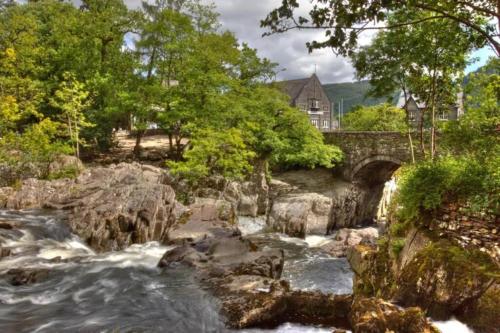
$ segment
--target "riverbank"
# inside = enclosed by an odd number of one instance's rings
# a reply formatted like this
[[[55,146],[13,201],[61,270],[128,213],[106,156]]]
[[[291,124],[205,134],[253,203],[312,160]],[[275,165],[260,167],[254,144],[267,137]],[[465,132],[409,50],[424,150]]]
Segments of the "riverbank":
[[[165,170],[136,164],[122,164],[87,169],[75,180],[42,181],[28,180],[21,187],[1,190],[0,203],[16,211],[4,211],[0,224],[1,252],[3,257],[0,261],[2,306],[0,310],[10,317],[31,316],[33,320],[17,330],[46,332],[69,329],[73,325],[84,328],[156,331],[161,326],[180,325],[178,332],[205,331],[225,332],[227,327],[306,331],[305,324],[315,329],[351,329],[355,332],[383,332],[388,329],[404,332],[429,332],[434,330],[421,310],[415,308],[403,309],[381,299],[359,293],[357,275],[353,291],[353,273],[344,257],[353,246],[375,247],[380,230],[374,227],[360,228],[358,222],[348,228],[327,230],[331,219],[343,210],[334,203],[352,186],[338,181],[323,172],[323,178],[316,172],[296,178],[297,173],[272,180],[269,185],[260,177],[246,183],[232,183],[219,179],[200,186],[180,203],[176,198],[182,185],[174,182]],[[296,234],[269,222],[278,208],[283,212],[293,211],[292,216],[304,232]],[[193,306],[191,301],[201,307],[201,320],[184,313]],[[328,214],[318,218],[318,202],[329,199]],[[140,326],[143,320],[154,320],[159,326]],[[311,217],[322,221],[321,228],[313,229]],[[52,209],[48,211],[19,211],[26,207]],[[17,325],[15,320],[4,323],[9,330]],[[356,206],[359,202],[344,198],[344,202]],[[75,323],[79,312],[86,320]],[[329,192],[327,178],[335,189]],[[360,212],[354,208],[346,214]],[[135,304],[139,296],[144,300]],[[303,199],[290,201],[291,197]]]

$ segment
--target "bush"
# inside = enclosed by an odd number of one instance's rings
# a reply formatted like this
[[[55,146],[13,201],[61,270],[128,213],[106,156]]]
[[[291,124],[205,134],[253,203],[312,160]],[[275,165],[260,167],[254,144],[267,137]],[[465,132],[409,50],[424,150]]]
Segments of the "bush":
[[[448,157],[432,162],[425,162],[412,166],[405,167],[401,173],[400,186],[396,200],[402,208],[398,216],[404,220],[411,220],[418,219],[422,214],[435,212],[443,203],[462,201],[469,205],[474,212],[489,209],[498,212],[500,199],[498,191],[500,184],[500,157],[492,158],[488,163],[481,163],[472,158],[462,157]]]
[[[57,124],[47,119],[40,122],[29,127],[22,133],[9,132],[4,137],[0,138],[0,166],[2,170],[2,176],[0,180],[4,185],[10,185],[15,183],[16,181],[31,177],[42,178],[47,178],[50,173],[50,165],[59,155],[72,153],[72,149],[67,145],[57,140],[58,129]]]
[[[200,179],[214,175],[221,175],[229,179],[242,179],[246,175],[252,171],[251,160],[255,157],[255,153],[248,148],[243,139],[241,131],[235,128],[224,131],[220,131],[212,129],[207,129],[199,130],[190,141],[192,148],[184,153],[185,161],[176,162],[168,160],[167,164],[171,169],[172,174],[186,179],[192,183]]]
[[[391,104],[381,104],[376,106],[364,107],[360,107],[346,115],[343,119],[343,126],[345,130],[366,131],[390,131],[403,132],[407,131],[406,115],[404,110],[390,105]]]

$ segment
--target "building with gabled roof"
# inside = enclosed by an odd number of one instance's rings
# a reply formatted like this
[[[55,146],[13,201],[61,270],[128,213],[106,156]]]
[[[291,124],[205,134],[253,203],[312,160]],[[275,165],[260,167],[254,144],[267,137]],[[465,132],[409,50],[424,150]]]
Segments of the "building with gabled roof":
[[[398,100],[396,106],[400,108],[405,109],[407,113],[410,125],[415,127],[419,127],[421,119],[421,113],[425,111],[427,107],[425,102],[419,100],[417,97],[411,94],[405,101],[405,96],[402,91]],[[464,97],[463,92],[459,92],[456,97],[456,101],[454,105],[450,105],[449,107],[442,110],[435,116],[438,121],[451,121],[458,120],[464,113],[464,107],[463,103]]]
[[[311,124],[321,131],[326,132],[337,129],[338,124],[334,117],[332,110],[332,104],[321,83],[316,74],[314,74],[309,78],[292,80],[277,82],[278,86],[290,97],[290,105],[295,107],[308,114]]]

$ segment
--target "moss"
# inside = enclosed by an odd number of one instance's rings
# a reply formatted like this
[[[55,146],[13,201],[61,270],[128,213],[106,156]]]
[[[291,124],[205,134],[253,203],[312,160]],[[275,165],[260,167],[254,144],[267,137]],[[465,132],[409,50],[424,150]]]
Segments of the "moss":
[[[61,179],[65,178],[72,179],[76,178],[80,173],[80,169],[76,166],[69,166],[55,172],[50,173],[46,178],[48,180],[52,180]]]
[[[488,255],[476,249],[466,250],[453,244],[447,240],[439,240],[441,241],[431,243],[421,252],[420,256],[424,259],[424,263],[428,263],[436,261],[443,264],[455,271],[461,270],[462,275],[467,276],[472,274],[487,278],[491,278],[500,279],[500,270],[498,267]]]
[[[179,190],[176,194],[176,200],[182,204],[184,205],[188,205],[190,203],[191,199],[190,195],[188,193],[180,191]]]
[[[498,324],[497,323],[500,315],[499,311],[500,297],[500,284],[496,284],[491,286],[478,300],[463,309],[463,311],[458,317],[463,321],[467,321],[470,326],[476,330],[482,332],[494,332],[491,328],[497,328]]]
[[[407,233],[411,228],[413,224],[409,222],[405,222],[395,221],[390,224],[388,234],[389,232],[390,237],[405,237]]]
[[[182,224],[180,225],[186,224],[189,220],[192,214],[192,211],[188,211],[184,213],[178,218],[177,224]]]
[[[392,239],[391,240],[391,250],[395,257],[399,257],[400,254],[404,247],[405,243],[405,238],[394,238]]]
[[[448,240],[442,239],[431,243],[419,252],[410,263],[405,266],[398,278],[398,288],[396,294],[396,300],[405,306],[419,306],[426,310],[429,315],[436,319],[444,319],[452,315],[460,314],[460,309],[481,296],[493,281],[500,278],[500,273],[499,269],[489,256],[477,250],[465,250],[453,244]]]

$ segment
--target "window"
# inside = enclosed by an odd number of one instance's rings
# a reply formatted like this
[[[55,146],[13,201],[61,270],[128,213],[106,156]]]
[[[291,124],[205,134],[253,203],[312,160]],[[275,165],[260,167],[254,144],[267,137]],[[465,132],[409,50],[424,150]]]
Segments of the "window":
[[[448,120],[448,113],[444,112],[440,112],[442,113],[439,113],[438,118],[439,116],[439,120]]]
[[[311,124],[317,128],[319,128],[319,120],[317,119],[311,119]]]
[[[300,104],[299,105],[299,109],[303,111],[306,111],[306,104],[302,103]]]
[[[328,129],[329,127],[329,121],[327,120],[323,120],[323,127],[324,129]]]
[[[409,120],[411,121],[415,121],[416,117],[415,111],[409,111]]]
[[[328,111],[328,106],[326,105],[324,105],[323,108],[324,111]]]
[[[310,107],[312,110],[315,109],[319,109],[319,100],[315,99],[311,99],[310,102]]]

